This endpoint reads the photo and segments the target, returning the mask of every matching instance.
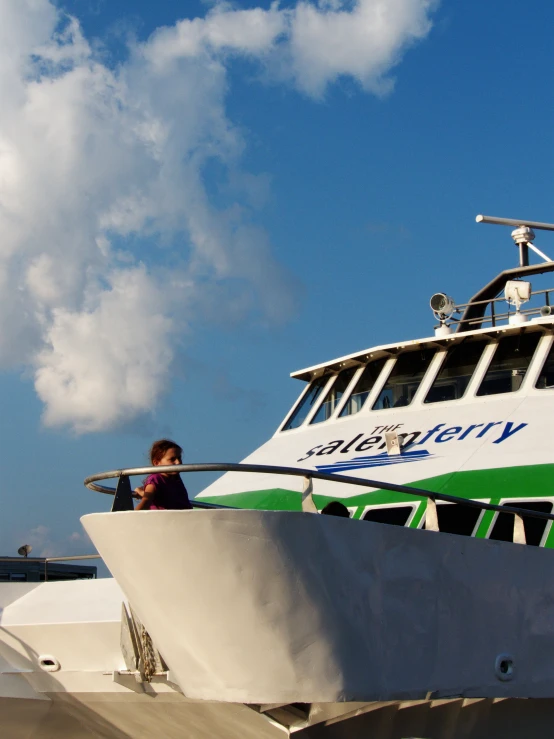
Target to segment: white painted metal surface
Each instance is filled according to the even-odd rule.
[[[554,695],[554,554],[543,549],[303,513],[214,510],[210,511],[95,514],[83,517],[83,524],[171,668],[172,678],[189,698],[254,703],[365,701],[450,697],[548,697]],[[514,668],[512,679],[500,677],[496,666],[498,655],[512,655]]]

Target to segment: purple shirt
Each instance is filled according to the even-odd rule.
[[[144,483],[144,487],[151,484],[156,488],[150,503],[144,509],[151,510],[162,510],[166,509],[175,510],[192,509],[188,494],[183,482],[178,474],[167,476],[167,477],[159,473],[149,475]]]

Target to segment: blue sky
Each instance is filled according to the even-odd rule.
[[[0,361],[1,435],[4,514],[0,520],[1,553],[12,554],[21,543],[33,541],[36,553],[82,552],[91,546],[80,538],[79,515],[108,507],[108,500],[81,487],[87,473],[144,463],[151,440],[168,434],[184,445],[186,461],[238,461],[271,435],[301,389],[288,372],[376,344],[428,335],[434,323],[427,303],[432,292],[446,291],[461,303],[503,267],[517,264],[508,229],[474,224],[477,213],[552,221],[553,124],[551,31],[554,12],[549,2],[502,0],[428,3],[423,0],[394,0],[395,11],[376,36],[369,20],[352,42],[340,22],[378,1],[311,3],[327,26],[323,56],[312,37],[295,36],[299,4],[287,1],[272,11],[270,2],[244,1],[225,6],[189,1],[60,0],[53,3],[6,0],[0,8],[0,90],[5,104],[0,115],[0,208],[2,277]],[[290,23],[277,35],[260,36],[260,26],[237,40],[233,13],[255,11],[267,26]],[[204,30],[195,52],[182,53],[193,28]],[[552,255],[552,237],[540,233],[536,243]],[[196,493],[207,479],[197,477],[187,484]]]

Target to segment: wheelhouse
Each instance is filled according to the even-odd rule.
[[[290,376],[308,383],[276,433],[287,433],[330,421],[337,422],[359,413],[371,413],[398,408],[418,410],[433,404],[475,403],[490,396],[518,393],[541,394],[554,389],[554,318],[524,326],[483,329],[442,339],[432,338],[395,345],[382,346],[294,373]]]

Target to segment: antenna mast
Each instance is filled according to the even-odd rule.
[[[546,262],[552,262],[552,260],[532,244],[535,237],[533,229],[554,231],[554,224],[523,220],[503,218],[481,215],[476,216],[476,223],[486,223],[500,225],[517,226],[511,235],[515,243],[519,248],[519,266],[524,267],[529,266],[529,247]]]

